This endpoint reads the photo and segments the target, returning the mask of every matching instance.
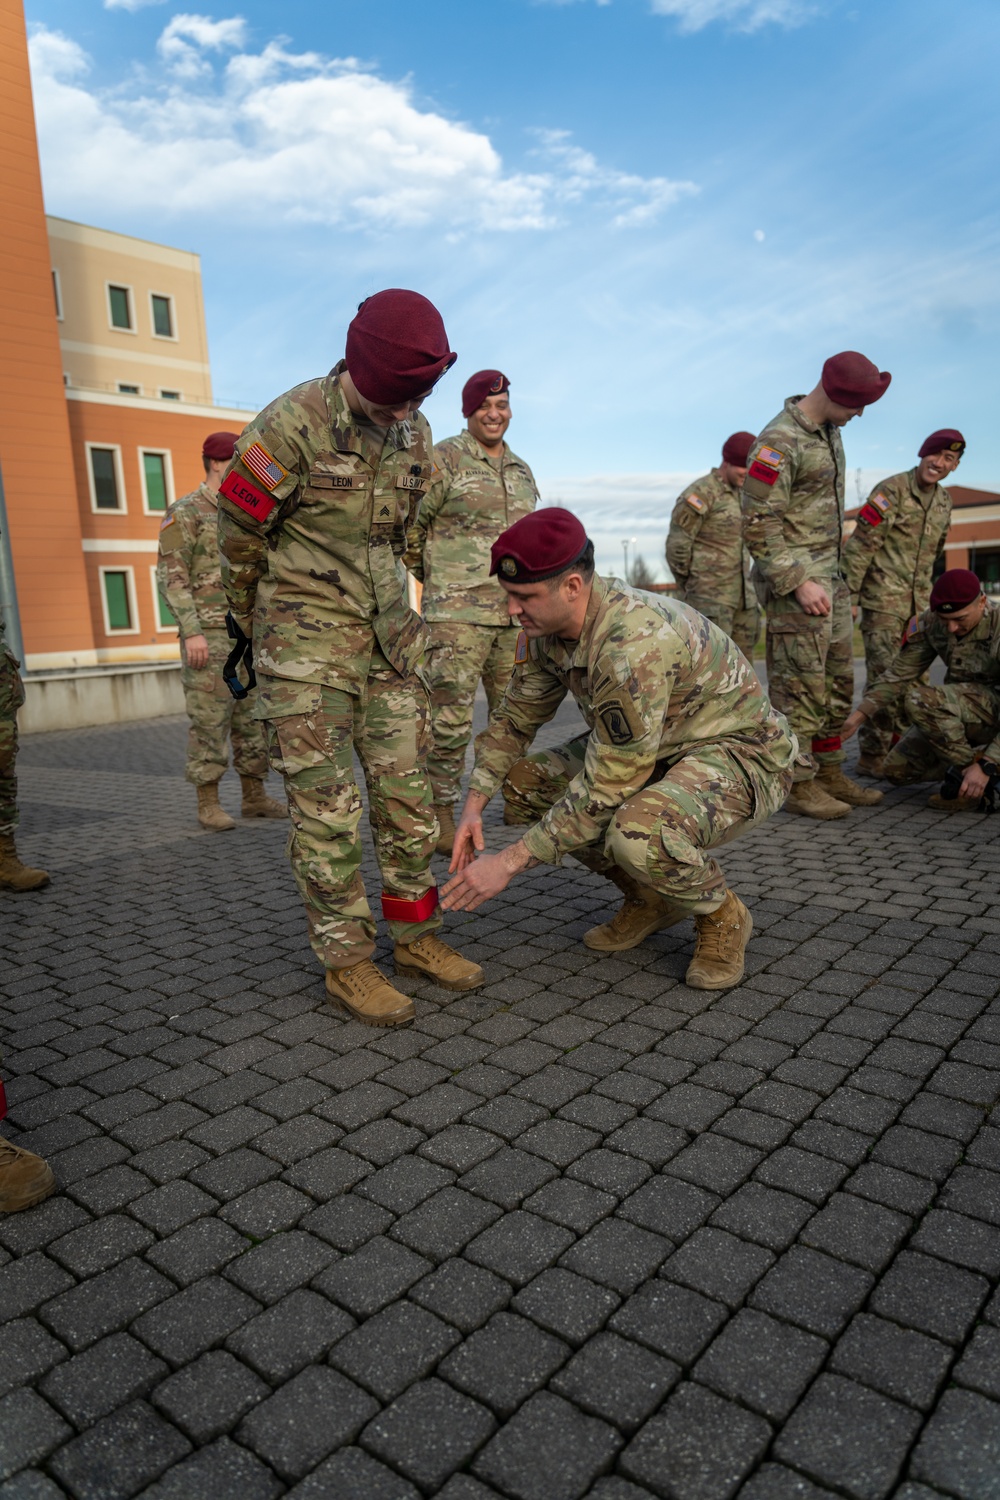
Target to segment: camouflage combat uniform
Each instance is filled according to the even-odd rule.
[[[284,776],[292,823],[289,848],[293,872],[306,905],[312,947],[327,969],[349,968],[372,955],[376,930],[360,876],[362,803],[353,773],[352,745],[365,771],[376,851],[387,896],[418,902],[435,886],[428,869],[438,832],[424,761],[429,733],[427,692],[418,673],[424,650],[424,626],[407,604],[402,555],[412,508],[431,478],[430,431],[423,414],[383,430],[353,415],[340,384],[343,361],[327,376],[306,382],[274,401],[244,430],[220,490],[219,533],[224,585],[235,619],[253,639],[258,685],[255,715],[265,721],[272,767]],[[409,943],[441,926],[440,910],[418,922],[389,921],[392,938]]]
[[[516,820],[533,822],[522,838],[532,857],[556,865],[569,853],[593,870],[606,873],[614,866],[691,913],[716,911],[726,894],[726,880],[718,863],[702,852],[732,839],[782,806],[789,789],[796,744],[785,720],[771,706],[752,668],[721,629],[684,604],[596,576],[580,640],[572,644],[550,636],[526,643],[504,697],[477,743],[471,789],[491,798],[499,786]],[[539,727],[551,719],[568,691],[577,701],[590,732],[554,749],[525,755]]]
[[[178,623],[181,642],[202,634],[208,643],[209,659],[206,668],[197,669],[184,662],[181,671],[186,710],[190,721],[185,777],[196,786],[217,783],[226,771],[229,759],[227,739],[231,734],[234,766],[239,774],[261,780],[266,776],[268,765],[262,729],[252,716],[252,700],[235,701],[222,680],[222,669],[233,645],[226,632],[225,619],[228,606],[222,583],[217,534],[217,498],[204,482],[197,490],[176,501],[167,511],[160,528],[157,583]]]
[[[943,551],[951,515],[951,500],[948,491],[938,483],[926,490],[917,483],[917,467],[885,480],[873,490],[859,514],[855,531],[845,544],[841,563],[853,603],[862,609],[861,629],[864,642],[867,682],[874,685],[895,660],[908,622],[928,608],[934,568]],[[890,748],[897,723],[884,709],[868,720],[858,736],[863,755],[882,759]]]
[[[491,456],[467,429],[457,436],[434,447],[435,473],[408,534],[404,563],[423,584],[422,614],[428,626],[428,653],[425,674],[431,697],[432,744],[427,764],[436,806],[457,803],[472,726],[475,692],[482,678],[491,712],[501,697],[513,667],[518,628],[511,625],[503,589],[489,574],[491,546],[503,531],[534,510],[539,495],[530,468],[504,444],[501,456]]]
[[[17,787],[15,765],[18,745],[17,712],[24,702],[24,690],[19,673],[17,660],[5,646],[5,629],[2,611],[0,611],[0,836],[13,834],[18,822],[16,795]]]
[[[979,625],[963,637],[948,633],[945,622],[929,609],[912,624],[892,665],[867,692],[859,708],[870,717],[880,709],[898,712],[901,704],[911,726],[885,759],[884,777],[898,785],[939,779],[950,766],[968,767],[976,749],[981,749],[986,758],[1000,764],[1000,602],[990,599]],[[948,667],[944,686],[934,687],[919,680],[939,655]]]
[[[742,520],[739,489],[724,482],[719,469],[715,469],[683,490],[675,505],[666,542],[666,560],[679,587],[677,596],[718,625],[751,660],[759,634],[760,610],[750,575],[752,560],[742,540]]]
[[[807,419],[792,396],[751,447],[743,493],[744,538],[755,562],[754,578],[766,609],[768,691],[775,706],[786,715],[801,745],[795,780],[807,780],[816,775],[817,763],[838,764],[844,759],[839,730],[851,708],[853,696],[852,624],[849,593],[841,574],[845,463],[841,433],[832,423],[818,425]],[[805,614],[793,591],[807,579],[823,585],[831,600],[831,613],[825,617]]]

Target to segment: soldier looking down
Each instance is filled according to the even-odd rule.
[[[508,610],[521,627],[517,664],[502,700],[476,744],[476,764],[456,837],[451,869],[458,871],[443,891],[445,908],[471,910],[504,889],[516,874],[539,863],[559,864],[567,854],[613,881],[626,898],[614,919],[585,933],[585,945],[606,952],[632,948],[653,932],[693,916],[698,938],[685,982],[699,989],[724,989],[739,983],[753,920],[741,900],[729,889],[719,864],[705,852],[731,840],[780,807],[788,791],[796,744],[783,716],[773,710],[749,663],[721,630],[687,605],[595,575],[593,545],[578,520],[568,511],[548,507],[516,523],[494,544],[491,566],[508,595]],[[539,727],[551,719],[567,692],[575,696],[588,731],[554,750],[526,754]],[[498,854],[484,855],[482,811],[500,787],[512,821],[531,825],[517,842]]]
[[[840,728],[853,702],[853,630],[849,593],[841,575],[845,461],[840,429],[883,395],[892,378],[859,353],[848,351],[826,360],[819,383],[807,395],[790,397],[751,447],[743,495],[744,537],[755,563],[755,581],[766,609],[768,691],[776,707],[786,714],[801,746],[787,811],[824,820],[847,816],[852,806],[877,804],[882,793],[862,787],[844,775]]]
[[[733,433],[723,445],[721,464],[683,490],[675,503],[666,544],[666,560],[679,586],[678,596],[728,633],[748,659],[752,659],[760,629],[760,610],[751,577],[752,560],[743,542],[740,490],[746,477],[748,453],[755,440],[751,432]]]
[[[874,685],[895,660],[908,621],[928,608],[934,569],[944,555],[944,545],[951,518],[951,498],[941,481],[958,468],[966,443],[958,430],[942,429],[931,434],[920,447],[917,466],[877,484],[861,509],[854,532],[844,546],[842,564],[853,606],[860,606],[868,686]],[[861,750],[857,768],[860,773],[879,777],[899,726],[888,712],[880,709],[867,719],[858,736]]]
[[[431,436],[419,406],[454,360],[437,308],[417,293],[397,289],[380,292],[363,303],[347,332],[346,355],[327,376],[307,381],[272,402],[243,432],[220,490],[219,540],[225,585],[235,623],[250,636],[258,679],[256,715],[265,721],[271,763],[284,777],[292,824],[289,858],[305,903],[312,946],[325,968],[329,997],[368,1025],[396,1025],[414,1017],[412,1001],[389,984],[374,964],[375,927],[360,874],[362,802],[353,774],[352,748],[363,763],[396,971],[462,991],[483,983],[482,969],[460,957],[437,936],[442,920],[429,866],[438,832],[424,763],[428,734],[428,696],[418,673],[424,649],[424,626],[407,604],[401,555],[413,503],[425,490],[431,474]]]
[[[886,757],[883,774],[892,784],[903,785],[951,777],[956,796],[931,795],[929,805],[943,811],[976,810],[991,781],[1000,773],[1000,603],[986,597],[976,573],[957,568],[943,573],[931,592],[929,609],[909,623],[905,641],[893,662],[845,722],[842,735],[847,738],[880,711],[898,712],[901,705],[911,726]],[[920,679],[938,656],[948,667],[943,687],[931,686]]]
[[[502,589],[489,577],[490,550],[499,533],[535,508],[539,496],[530,467],[507,447],[505,435],[511,420],[508,379],[500,370],[482,370],[473,375],[462,390],[462,410],[467,429],[435,446],[433,479],[408,534],[404,563],[423,584],[422,614],[428,626],[428,653],[425,671],[431,698],[431,743],[427,764],[440,830],[438,852],[450,854],[454,837],[454,807],[458,801],[478,682],[483,680],[490,712],[497,706],[513,668],[517,628],[510,622]]]
[[[208,435],[202,449],[205,478],[199,488],[170,505],[160,526],[157,583],[178,624],[182,654],[182,686],[190,722],[185,775],[197,791],[199,823],[211,831],[233,830],[235,823],[219,804],[218,785],[229,764],[228,739],[232,739],[234,767],[241,779],[243,817],[286,818],[286,808],[267,796],[264,787],[268,762],[262,727],[253,717],[251,700],[234,701],[221,675],[232,645],[226,630],[227,599],[222,584],[217,532],[218,488],[234,450],[238,434],[222,431]]]

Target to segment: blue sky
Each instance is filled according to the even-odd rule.
[[[183,11],[167,0],[27,0],[48,211],[201,252],[216,395],[253,405],[330,366],[343,350],[343,328],[360,298],[386,284],[417,287],[441,306],[459,362],[426,408],[439,438],[458,429],[460,384],[478,367],[499,366],[512,378],[513,444],[534,467],[546,499],[571,502],[598,537],[605,567],[622,556],[617,538],[635,534],[648,561],[659,564],[668,502],[683,481],[708,469],[730,430],[762,427],[788,395],[810,388],[827,353],[858,347],[895,376],[886,398],[846,431],[848,464],[867,482],[908,465],[929,429],[957,424],[970,442],[958,481],[1000,490],[995,434],[998,336],[997,87],[1000,10],[993,0],[706,0],[428,1],[252,0]]]

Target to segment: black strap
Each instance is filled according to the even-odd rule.
[[[252,642],[236,622],[231,612],[226,615],[227,635],[236,643],[224,665],[222,674],[225,684],[233,697],[238,700],[245,699],[256,686],[256,677],[253,665]],[[238,674],[241,663],[246,666],[247,684],[242,683]]]

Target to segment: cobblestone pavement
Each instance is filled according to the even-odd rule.
[[[338,1019],[328,1010],[276,824],[249,824],[223,836],[197,829],[193,791],[181,780],[182,721],[29,738],[22,749],[23,853],[55,876],[43,894],[0,897],[9,1135],[49,1158],[63,1190],[37,1209],[0,1220],[0,1498],[203,1500],[488,1500],[641,1500],[807,1500],[1000,1496],[1000,1114],[991,1112],[1000,1092],[1000,819],[934,815],[921,792],[892,791],[882,806],[826,826],[782,814],[723,853],[727,873],[753,909],[756,931],[745,983],[720,997],[684,987],[690,923],[617,958],[590,954],[579,938],[617,893],[578,866],[530,872],[481,915],[448,920],[448,932],[490,977],[486,989],[460,999],[415,982],[416,1025],[386,1034]],[[573,731],[576,710],[563,708],[546,742]],[[222,800],[237,809],[231,774]]]

